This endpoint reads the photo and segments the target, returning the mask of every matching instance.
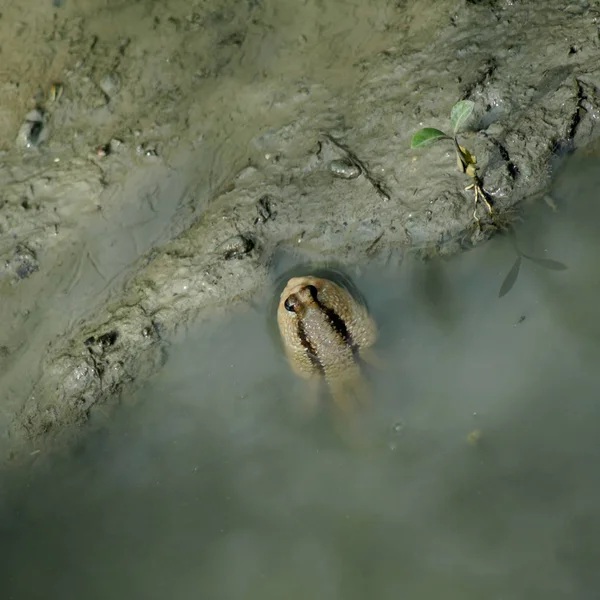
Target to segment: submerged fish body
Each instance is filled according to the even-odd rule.
[[[357,409],[356,405],[368,400],[369,394],[359,361],[377,340],[377,327],[364,305],[358,301],[345,289],[327,279],[308,276],[290,278],[281,294],[277,314],[278,325],[285,352],[293,371],[301,378],[315,382],[322,380],[326,382],[335,404],[347,414]]]

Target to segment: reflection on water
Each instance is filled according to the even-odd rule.
[[[508,239],[502,238],[450,260],[421,263],[406,261],[398,272],[368,272],[354,279],[382,328],[379,350],[390,367],[374,377],[375,401],[367,422],[370,434],[381,442],[375,451],[362,455],[347,450],[329,431],[326,418],[313,423],[300,420],[303,388],[290,374],[266,325],[264,311],[247,310],[229,321],[204,328],[173,349],[167,366],[111,424],[98,428],[76,452],[4,489],[0,497],[0,585],[3,598],[128,598],[208,598],[212,599],[351,598],[540,599],[595,598],[600,448],[598,444],[600,323],[597,317],[600,277],[596,264],[600,248],[597,232],[599,171],[592,158],[571,161],[557,179],[554,196],[559,212],[538,205],[517,232],[522,251],[567,263],[568,270],[554,273],[525,260],[513,289],[500,299],[499,289],[516,256]],[[466,438],[474,429],[481,432],[480,442],[472,445]]]

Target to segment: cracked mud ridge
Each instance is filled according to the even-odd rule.
[[[92,413],[137,387],[162,366],[174,336],[237,305],[272,295],[278,255],[283,252],[317,265],[333,261],[348,269],[382,266],[396,270],[408,256],[447,256],[480,243],[513,222],[525,202],[553,203],[547,192],[555,162],[596,139],[600,82],[599,11],[593,2],[474,1],[364,2],[350,9],[346,2],[237,1],[95,2],[80,0],[36,2],[29,0],[2,9],[0,20],[2,103],[0,110],[0,292],[2,296],[0,342],[0,421],[3,457],[26,457],[51,443],[56,434],[86,422]],[[424,126],[446,130],[451,107],[459,100],[471,100],[476,108],[459,141],[477,158],[478,176],[492,203],[493,215],[474,203],[468,177],[458,171],[452,145],[440,143],[422,150],[410,150],[411,135]]]

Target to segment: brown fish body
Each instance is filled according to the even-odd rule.
[[[305,276],[290,279],[281,295],[277,313],[278,324],[286,355],[294,372],[303,379],[314,380],[324,379],[336,404],[346,412],[352,411],[356,403],[365,400],[368,394],[358,359],[376,342],[377,329],[365,306],[359,302],[345,289],[326,279]]]

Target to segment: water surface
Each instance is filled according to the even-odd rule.
[[[600,451],[598,447],[600,327],[597,310],[600,288],[597,192],[600,180],[596,156],[570,159],[558,175],[553,193],[557,211],[542,203],[529,210],[517,233],[521,249],[529,255],[562,261],[569,269],[551,272],[525,260],[513,289],[500,299],[499,289],[516,256],[506,236],[446,261],[405,261],[399,269],[373,269],[353,278],[382,329],[379,351],[389,364],[383,373],[370,372],[374,389],[373,411],[364,417],[364,426],[376,443],[372,452],[354,452],[339,441],[323,413],[313,422],[302,419],[303,386],[291,376],[267,325],[267,306],[248,308],[226,320],[192,332],[184,342],[171,347],[166,367],[134,398],[129,398],[113,419],[92,427],[87,438],[68,454],[9,482],[0,493],[0,589],[2,598],[121,599],[184,598],[237,599],[301,598],[340,599],[389,598],[522,600],[596,597],[598,578],[596,574]],[[469,444],[468,435],[475,430],[482,432],[479,444]]]

